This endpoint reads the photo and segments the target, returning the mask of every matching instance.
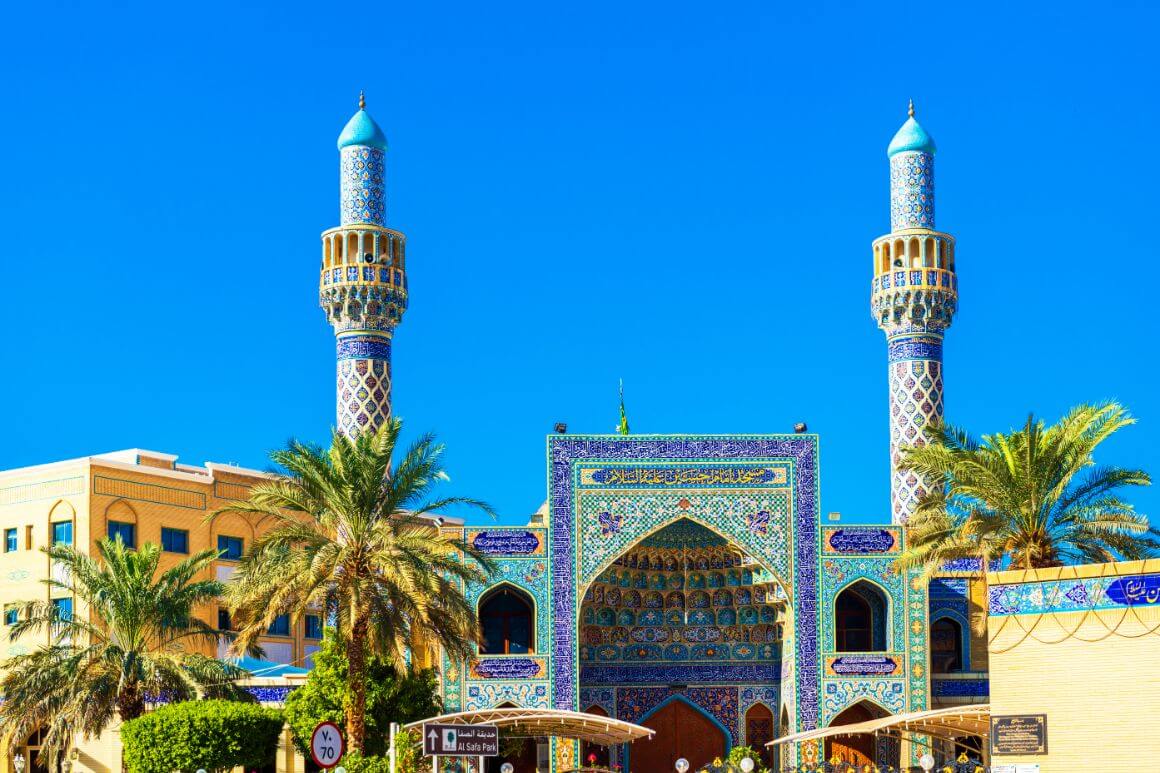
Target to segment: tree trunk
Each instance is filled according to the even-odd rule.
[[[356,613],[347,644],[349,691],[349,702],[346,713],[347,737],[348,747],[362,754],[365,748],[366,710],[366,642],[369,629],[369,617],[362,611]]]
[[[123,723],[142,716],[145,712],[145,705],[144,696],[136,683],[131,683],[118,693],[116,700],[118,716]]]

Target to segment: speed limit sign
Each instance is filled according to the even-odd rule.
[[[313,760],[320,768],[327,769],[335,767],[342,758],[344,751],[344,743],[341,731],[336,724],[329,722],[322,722],[317,725],[312,734],[310,747]]]

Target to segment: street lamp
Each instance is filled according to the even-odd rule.
[[[678,759],[675,763],[675,768],[678,773],[686,773],[689,768],[689,762],[683,757]]]
[[[501,767],[501,773],[514,773],[514,766],[509,762],[505,762]]]
[[[16,773],[23,773],[26,763],[25,759],[22,754],[18,753],[13,757],[13,763]]]
[[[928,753],[922,756],[919,761],[919,765],[923,768],[924,771],[929,771],[935,767],[935,759]]]
[[[754,761],[748,757],[744,757],[740,762],[740,767],[743,773],[752,773],[755,766]]]

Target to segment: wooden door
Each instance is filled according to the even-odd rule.
[[[629,773],[667,773],[674,770],[675,761],[683,756],[690,764],[690,770],[695,771],[718,757],[723,758],[726,752],[726,741],[724,733],[706,716],[682,701],[673,701],[639,723],[654,730],[655,734],[651,740],[640,740],[631,745],[629,753]]]

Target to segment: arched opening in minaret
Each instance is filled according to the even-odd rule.
[[[787,618],[786,594],[772,574],[740,547],[703,524],[680,517],[622,552],[586,590],[580,609],[580,706],[592,705],[598,697],[615,708],[616,718],[637,723],[647,716],[661,716],[660,726],[644,723],[659,733],[651,740],[614,751],[612,762],[629,762],[631,769],[651,770],[662,756],[668,761],[663,769],[672,770],[672,762],[683,756],[695,771],[723,752],[714,745],[722,737],[728,743],[740,743],[752,718],[755,733],[769,733],[779,708],[782,635]],[[763,709],[748,713],[758,703]]]

